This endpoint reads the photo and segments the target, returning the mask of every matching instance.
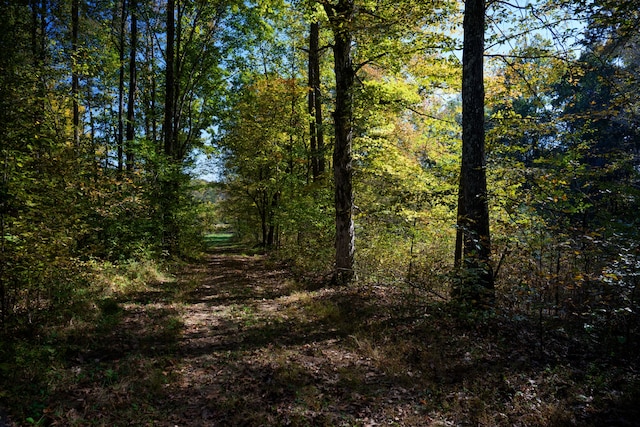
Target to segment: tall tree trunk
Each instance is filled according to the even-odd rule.
[[[279,202],[280,198],[280,192],[276,191],[271,197],[270,205],[266,209],[268,213],[268,218],[269,226],[266,244],[265,243],[266,248],[273,248],[276,242],[275,235],[276,230],[277,226],[275,219],[275,214],[278,207]]]
[[[268,232],[269,228],[268,221],[267,207],[268,206],[264,205],[263,209],[260,213],[261,221],[261,225],[262,237],[261,246],[266,249],[267,246],[268,236]],[[262,202],[266,204],[267,195],[263,193],[262,198]]]
[[[455,293],[460,299],[479,304],[486,304],[492,300],[494,292],[493,275],[490,260],[491,251],[487,194],[485,151],[483,62],[484,48],[485,0],[466,0],[463,25],[464,33],[463,57],[462,98],[463,107],[462,118],[462,160],[460,186],[458,228],[462,233],[463,253],[463,268],[460,285]]]
[[[47,0],[31,0],[30,5],[31,5],[32,21],[31,35],[33,62],[33,66],[35,70],[44,71],[47,60],[47,56],[46,45],[47,41],[46,28],[46,15],[48,8],[48,4]],[[40,134],[42,129],[45,117],[45,109],[46,85],[43,74],[37,83],[36,93],[37,105],[34,114],[35,131]]]
[[[176,154],[176,149],[174,139],[174,117],[175,95],[175,0],[167,0],[167,26],[166,35],[167,39],[165,52],[166,56],[165,83],[166,87],[164,108],[165,108],[163,131],[164,135],[164,150],[166,155],[173,160]]]
[[[334,115],[335,137],[333,160],[335,187],[336,233],[335,239],[336,259],[334,281],[338,284],[347,284],[354,279],[355,235],[353,216],[352,168],[353,110],[353,104],[352,100],[355,77],[351,54],[352,36],[349,25],[353,17],[355,7],[353,0],[340,0],[336,5],[324,5],[334,33],[334,64],[336,84],[336,102]]]
[[[116,143],[117,147],[117,166],[118,172],[122,172],[124,163],[124,92],[125,70],[124,58],[125,40],[126,7],[126,0],[122,0],[120,13],[119,44],[119,69],[118,92],[118,122],[117,139]]]
[[[310,123],[310,144],[312,175],[315,182],[325,170],[324,149],[324,141],[322,123],[322,102],[320,88],[319,24],[316,22],[310,24],[308,76],[309,91],[308,96],[308,111],[311,118]]]
[[[2,175],[0,179],[0,235],[3,236],[0,242],[0,336],[4,336],[5,325],[5,321],[7,314],[8,305],[6,288],[5,284],[6,268],[7,264],[6,259],[6,240],[4,237],[8,234],[5,230],[5,215],[8,208],[8,202],[7,198],[8,192],[8,175],[9,155],[7,150],[3,159],[2,160]]]
[[[183,22],[182,18],[184,10],[180,1],[178,0],[175,5],[177,19],[175,19],[174,42],[173,75],[173,104],[172,108],[174,132],[174,156],[176,161],[183,158],[186,153],[183,152],[183,146],[179,142],[177,132],[180,127],[183,106],[180,102],[181,96],[181,87],[180,83],[182,74],[182,38],[183,34],[182,27]]]
[[[72,86],[72,114],[73,140],[76,147],[79,147],[80,143],[80,137],[79,102],[79,82],[78,67],[76,63],[78,60],[78,39],[79,17],[79,0],[72,0],[71,11],[72,24],[71,39],[71,54]]]
[[[130,29],[131,34],[129,70],[129,91],[127,111],[126,142],[126,163],[127,171],[132,171],[134,166],[134,152],[133,147],[135,136],[135,100],[137,89],[136,56],[137,52],[137,0],[131,0],[129,5],[131,18]]]
[[[158,142],[158,120],[156,112],[157,84],[156,85],[155,48],[154,35],[148,27],[145,33],[145,73],[145,89],[143,93],[144,104],[145,106],[144,112],[145,132],[145,136],[152,141]],[[156,144],[157,153],[163,150],[160,144]]]
[[[457,220],[456,234],[454,256],[454,268],[457,272],[461,267],[462,260],[463,254],[463,232],[462,227],[465,215],[464,210],[465,209],[463,195],[462,181],[460,178],[459,183],[459,187],[457,205],[457,212],[456,216]]]
[[[96,124],[94,115],[93,110],[94,108],[92,96],[92,92],[93,82],[90,77],[87,82],[86,89],[87,110],[88,114],[89,124],[89,144],[92,155],[92,168],[94,173],[93,177],[95,183],[98,179],[99,166],[98,155],[96,143]]]
[[[179,184],[177,167],[178,161],[175,115],[176,79],[175,74],[176,63],[175,42],[175,0],[167,0],[166,35],[167,39],[165,52],[166,56],[165,83],[165,101],[164,105],[165,111],[163,127],[164,139],[164,153],[168,167],[163,173],[161,206],[163,226],[163,245],[168,254],[176,254],[178,249],[178,229],[175,214],[177,208]]]

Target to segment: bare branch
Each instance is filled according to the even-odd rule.
[[[458,124],[454,121],[440,118],[417,110],[412,107],[408,106],[405,106],[407,109],[420,116],[428,118],[434,120],[439,121],[450,124]]]

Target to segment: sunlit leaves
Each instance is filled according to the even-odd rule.
[[[234,210],[242,206],[251,206],[249,211],[242,215],[249,223],[262,224],[262,228],[275,226],[277,213],[282,203],[287,203],[292,191],[308,175],[306,146],[304,141],[306,118],[304,107],[306,88],[300,86],[295,79],[283,79],[274,75],[267,77],[256,77],[255,81],[243,88],[232,114],[224,125],[224,137],[221,142],[227,155],[226,162],[227,179],[231,196],[236,200],[229,205]]]

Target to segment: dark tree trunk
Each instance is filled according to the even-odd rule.
[[[262,239],[261,246],[266,249],[268,237],[268,232],[269,228],[268,223],[266,216],[266,210],[261,217],[261,221]]]
[[[165,110],[163,130],[164,136],[164,149],[165,153],[170,159],[174,159],[176,153],[176,149],[174,141],[174,116],[175,94],[175,0],[168,0],[167,5],[167,26],[166,35],[167,39],[166,46],[166,63],[165,78],[166,82],[165,101],[164,106]]]
[[[181,144],[178,140],[178,128],[180,130],[184,104],[180,101],[182,96],[180,83],[183,70],[183,45],[182,37],[183,33],[182,28],[182,17],[184,10],[180,1],[175,3],[177,19],[175,21],[175,40],[173,64],[173,104],[172,108],[174,132],[173,136],[174,140],[174,157],[176,161],[181,160],[186,156],[186,143],[184,140]]]
[[[134,166],[134,152],[133,147],[135,136],[135,100],[137,89],[136,56],[137,46],[137,0],[131,0],[129,5],[131,18],[131,39],[129,69],[129,92],[127,110],[126,143],[126,166],[128,171],[132,171]]]
[[[7,314],[8,304],[5,285],[5,275],[6,263],[5,259],[6,249],[5,243],[7,239],[3,238],[0,242],[0,336],[4,334],[5,320]],[[5,154],[5,158],[2,161],[3,170],[0,180],[0,235],[5,237],[5,215],[8,210],[7,190],[8,186],[8,174],[7,170],[8,160],[8,154]]]
[[[32,44],[33,66],[36,70],[44,70],[47,60],[46,45],[47,41],[46,28],[46,13],[49,7],[47,0],[34,0],[30,1],[32,17],[31,40]],[[36,91],[37,105],[34,114],[35,129],[38,134],[41,134],[42,126],[44,122],[46,105],[45,104],[46,84],[43,77],[39,78]]]
[[[145,108],[144,112],[145,132],[145,136],[154,142],[158,141],[158,118],[156,112],[157,84],[156,83],[155,50],[154,36],[148,28],[145,34],[145,65],[146,63],[145,88],[143,95]],[[157,143],[156,148],[159,152],[164,149]]]
[[[98,179],[99,166],[98,155],[96,143],[96,125],[93,110],[94,109],[92,95],[92,88],[93,86],[91,78],[89,78],[86,87],[86,92],[87,108],[89,123],[89,144],[93,154],[94,160],[92,163],[93,165],[94,174],[93,178],[96,183]]]
[[[76,62],[77,61],[79,17],[79,0],[72,0],[71,11],[72,24],[71,39],[71,54],[72,62],[71,66],[72,74],[72,114],[73,140],[76,147],[80,146],[80,137],[79,102],[79,81],[78,68]]]
[[[267,238],[264,245],[268,248],[273,248],[276,242],[275,234],[277,227],[275,220],[275,215],[279,202],[280,197],[280,193],[278,190],[271,198],[271,203],[268,209],[269,223]]]
[[[119,47],[119,62],[120,66],[119,71],[118,94],[118,114],[117,147],[117,170],[122,173],[124,161],[124,92],[125,70],[124,58],[125,58],[124,50],[125,46],[125,33],[126,11],[126,0],[122,0],[120,18]]]
[[[457,217],[456,237],[455,241],[454,264],[455,271],[459,271],[462,262],[463,248],[463,231],[461,227],[465,216],[464,209],[464,202],[463,195],[462,182],[460,179],[459,183],[458,202],[456,219]]]
[[[309,50],[308,79],[309,88],[308,101],[308,111],[311,118],[310,125],[310,144],[312,175],[315,182],[325,170],[324,149],[324,142],[322,124],[322,102],[320,88],[319,24],[315,22],[310,25]]]
[[[334,279],[337,284],[347,284],[354,279],[355,235],[353,217],[352,166],[353,112],[353,104],[352,100],[355,75],[351,57],[352,35],[349,26],[354,14],[354,0],[340,0],[336,6],[325,5],[334,34],[334,64],[336,83],[336,102],[334,115],[335,133],[335,141],[333,157],[335,188],[336,234],[336,261]]]
[[[175,65],[175,0],[167,0],[166,33],[167,40],[166,45],[165,93],[163,133],[164,137],[164,152],[168,167],[163,173],[161,206],[163,219],[163,246],[169,254],[176,254],[178,250],[178,225],[175,217],[178,201],[179,179],[177,167],[177,151],[174,107],[176,90]]]
[[[462,234],[462,268],[459,285],[454,293],[458,298],[476,304],[486,304],[493,299],[494,288],[492,268],[490,262],[491,251],[487,194],[485,152],[484,105],[483,64],[484,47],[485,0],[466,0],[463,26],[464,30],[462,96],[463,109],[462,118],[462,158],[458,218],[458,228]]]

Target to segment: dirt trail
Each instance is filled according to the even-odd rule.
[[[266,269],[264,257],[222,253],[209,255],[206,263],[188,268],[180,280],[184,282],[194,282],[198,285],[186,297],[187,308],[183,314],[185,328],[181,342],[181,350],[186,357],[214,351],[231,350],[247,345],[244,330],[252,316],[263,316],[267,313],[279,310],[278,299],[285,297],[291,291],[286,288],[287,279],[285,270]]]
[[[370,424],[370,418],[362,406],[367,399],[362,395],[379,392],[381,373],[376,370],[371,361],[362,358],[341,344],[343,340],[351,340],[348,335],[349,329],[341,320],[340,308],[327,290],[311,293],[300,291],[284,269],[268,264],[264,257],[220,253],[210,255],[206,263],[186,271],[183,280],[196,282],[197,286],[188,295],[183,315],[184,328],[176,348],[179,364],[174,371],[167,395],[177,411],[167,425],[248,425],[349,425],[358,418],[361,424]],[[375,384],[378,390],[364,390]],[[393,400],[394,393],[385,393]]]
[[[95,324],[78,324],[58,336],[59,348],[65,348],[65,363],[51,367],[49,379],[31,382],[33,402],[28,410],[43,417],[20,425],[205,427],[210,426],[441,426],[626,425],[614,421],[637,419],[636,401],[604,389],[589,388],[583,373],[588,361],[566,362],[564,341],[548,339],[544,355],[528,344],[537,331],[500,317],[472,323],[448,313],[442,304],[425,305],[426,297],[411,295],[394,286],[361,285],[357,287],[306,289],[292,278],[287,269],[262,256],[252,256],[219,249],[202,261],[185,266],[175,282],[158,284],[135,294],[104,302]],[[634,379],[623,369],[617,374],[624,385]],[[596,398],[606,410],[594,411]]]
[[[141,425],[164,426],[325,426],[390,424],[401,415],[407,425],[426,425],[424,414],[420,414],[419,421],[410,421],[423,393],[412,390],[402,378],[390,378],[379,365],[379,355],[369,342],[358,337],[356,333],[374,325],[375,313],[382,313],[380,301],[360,289],[333,289],[305,290],[282,268],[260,255],[250,256],[219,249],[200,262],[188,265],[179,273],[177,282],[161,283],[136,293],[104,301],[95,324],[78,324],[59,337],[66,349],[65,364],[51,369],[56,378],[46,386],[34,385],[34,393],[47,389],[30,411],[43,413],[38,425],[116,426]]]

